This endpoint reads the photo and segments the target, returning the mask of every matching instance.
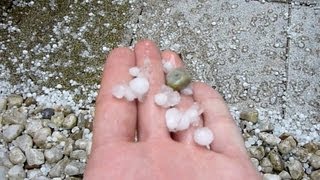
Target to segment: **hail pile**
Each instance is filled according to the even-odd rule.
[[[165,118],[167,127],[170,132],[176,132],[186,130],[192,126],[196,128],[194,132],[194,141],[198,144],[202,146],[207,146],[212,143],[214,137],[212,132],[209,128],[200,126],[200,117],[203,111],[198,103],[194,102],[190,107],[185,110],[182,110],[176,107],[180,102],[181,98],[180,93],[186,95],[192,95],[193,93],[190,83],[191,81],[191,76],[185,69],[181,68],[174,68],[173,64],[167,61],[163,63],[163,69],[166,74],[166,84],[162,85],[158,93],[154,97],[154,101],[157,105],[167,109],[165,114]],[[128,82],[117,85],[112,88],[112,93],[115,98],[121,99],[125,99],[131,101],[138,99],[139,101],[143,101],[143,97],[145,96],[149,89],[150,85],[148,79],[147,67],[133,67],[129,69],[129,74],[133,76],[133,79]]]

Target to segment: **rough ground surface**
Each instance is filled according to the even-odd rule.
[[[52,0],[46,1],[2,0],[0,4],[0,140],[0,179],[26,177],[30,179],[42,176],[64,178],[81,178],[91,143],[91,123],[104,57],[115,46],[131,46],[139,39],[148,38],[157,42],[161,49],[171,49],[181,54],[194,79],[204,81],[218,90],[229,104],[231,111],[242,130],[251,157],[258,170],[266,174],[265,178],[279,177],[297,179],[305,178],[320,179],[320,154],[319,150],[320,132],[320,0],[221,0],[147,1],[131,0],[95,1],[91,0],[77,1]],[[250,122],[239,120],[240,112],[253,113],[255,109],[259,112],[258,120],[249,119]],[[54,108],[54,116],[42,117],[51,113],[45,107]],[[17,94],[22,96],[11,96]]]

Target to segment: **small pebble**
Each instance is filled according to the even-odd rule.
[[[20,165],[16,165],[14,166],[8,171],[8,175],[9,179],[15,179],[19,180],[20,179],[24,179],[26,176],[26,174],[22,166]]]
[[[284,163],[280,155],[276,150],[273,150],[269,152],[268,157],[273,166],[273,169],[276,171],[281,172],[284,168]]]
[[[24,102],[27,107],[29,106],[37,103],[36,99],[32,97],[27,97],[29,98],[26,98],[25,102]]]
[[[17,107],[20,107],[22,105],[23,101],[23,99],[21,95],[13,94],[11,96],[10,94],[7,98],[7,105],[9,110],[10,108],[15,106]]]
[[[41,129],[43,128],[42,121],[43,120],[37,119],[32,119],[28,122],[30,123],[27,123],[26,128],[26,133],[32,136]]]
[[[320,156],[315,154],[312,154],[309,160],[311,165],[314,169],[320,169]]]
[[[290,180],[291,178],[290,174],[286,171],[281,171],[279,174],[279,177],[280,175],[281,179],[286,180]]]
[[[166,78],[166,85],[167,85],[173,89],[179,91],[183,89],[189,85],[191,81],[191,76],[189,72],[186,69],[182,68],[177,68],[167,73]]]
[[[64,170],[65,174],[71,176],[76,175],[83,174],[85,166],[85,163],[83,163],[75,161],[71,161],[71,162],[67,164]]]
[[[16,138],[16,141],[15,139],[14,144],[20,148],[21,150],[25,152],[25,151],[33,146],[33,142],[32,138],[28,135],[26,134],[24,134]]]
[[[0,165],[0,180],[5,180],[8,178],[6,176],[9,170],[7,167],[3,166]]]
[[[297,160],[294,159],[294,160],[287,162],[286,165],[288,169],[292,179],[300,179],[302,178],[304,174],[304,170],[301,163]]]
[[[267,173],[272,173],[273,167],[273,166],[270,160],[268,159],[270,158],[263,158],[260,164],[262,172]]]
[[[32,166],[33,165],[39,165],[43,164],[45,160],[44,157],[43,153],[38,149],[30,149],[26,150],[26,156],[28,165]]]
[[[14,108],[7,110],[3,115],[3,124],[26,124],[27,119],[27,115],[24,113],[20,111],[16,108]]]
[[[275,174],[264,174],[263,176],[263,180],[281,180],[281,177],[279,175]]]
[[[64,113],[62,112],[56,112],[51,118],[51,122],[52,122],[59,127],[62,125],[65,117],[64,118]]]
[[[0,113],[5,111],[7,106],[7,99],[3,98],[0,98]]]
[[[66,156],[65,158],[61,160],[57,163],[50,169],[49,176],[52,178],[56,177],[60,177],[63,173],[66,166],[69,162],[69,160]]]
[[[201,127],[203,128],[197,128],[194,133],[194,136],[193,136],[196,143],[203,146],[207,146],[211,144],[213,141],[214,137],[212,132],[209,128],[205,127]]]
[[[319,180],[320,178],[320,169],[318,170],[316,170],[312,172],[310,176],[312,180]]]
[[[279,152],[284,155],[290,153],[297,145],[297,143],[295,139],[291,136],[287,137],[286,139],[282,140],[281,141],[278,145]]]
[[[77,123],[77,116],[76,118],[75,114],[70,114],[66,116],[62,124],[63,127],[67,129],[72,129]]]
[[[46,108],[42,110],[41,113],[43,119],[51,119],[51,118],[55,113],[54,109],[50,108]]]
[[[261,159],[265,156],[265,152],[264,147],[260,146],[252,146],[248,148],[249,152],[251,157],[257,158],[259,160],[263,160]]]
[[[14,140],[15,138],[19,136],[24,129],[24,126],[19,124],[15,124],[11,125],[7,128],[4,130],[3,131],[3,137],[6,142],[10,142]]]
[[[269,133],[264,132],[260,132],[262,133],[259,133],[259,138],[268,144],[272,146],[275,146],[281,142],[281,139],[274,135]]]
[[[243,120],[248,121],[253,123],[257,123],[258,121],[259,114],[257,110],[251,110],[249,111],[244,111],[240,113],[240,119]]]
[[[57,162],[62,159],[63,155],[63,150],[59,148],[55,147],[54,147],[50,149],[46,149],[44,152],[44,156],[47,162],[49,163],[53,163]]]
[[[16,165],[19,164],[23,164],[26,160],[26,158],[24,154],[19,148],[16,147],[12,149],[9,153],[9,158],[12,163]]]
[[[39,147],[45,147],[45,145],[47,141],[48,136],[52,135],[51,134],[51,129],[49,128],[43,128],[39,130],[34,134],[33,139],[34,143]]]

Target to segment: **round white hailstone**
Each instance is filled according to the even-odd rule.
[[[155,95],[154,98],[156,104],[160,106],[165,106],[168,100],[168,96],[165,94],[163,93],[159,93]]]
[[[174,68],[174,67],[173,63],[172,63],[168,61],[164,62],[163,60],[163,69],[165,73],[167,73],[173,70]]]
[[[186,116],[185,116],[184,112],[183,114],[179,122],[178,121],[178,125],[176,129],[178,131],[180,131],[185,130],[189,128],[191,120],[190,121],[190,117]]]
[[[149,83],[147,79],[142,77],[138,77],[133,79],[129,82],[129,86],[133,92],[134,93],[137,95],[144,95],[149,89]]]
[[[167,105],[168,107],[177,105],[177,103],[178,105],[181,99],[180,95],[177,91],[173,91],[173,89],[168,95],[169,99],[168,97]]]
[[[128,101],[132,101],[137,97],[132,90],[133,89],[131,89],[128,87],[125,88],[125,92],[124,96]]]
[[[212,131],[207,127],[200,127],[202,128],[197,128],[194,133],[194,141],[198,144],[203,146],[207,146],[207,145],[211,144],[214,138]]]
[[[212,143],[213,139],[213,134],[211,130],[209,128],[205,127],[200,127],[202,128],[198,128],[194,131],[193,138],[196,143],[203,146],[206,146]]]
[[[185,95],[192,95],[193,93],[192,87],[193,86],[189,85],[187,87],[181,90],[181,93]]]
[[[136,67],[133,67],[129,69],[129,74],[135,77],[139,75],[140,73],[140,68]]]
[[[171,108],[167,110],[165,116],[167,128],[170,130],[168,131],[175,132],[179,122],[181,118],[182,113],[176,108]]]
[[[126,89],[125,85],[117,85],[113,87],[112,90],[112,95],[119,99],[123,98],[125,95],[127,87]]]

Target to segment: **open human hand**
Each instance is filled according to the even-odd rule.
[[[180,104],[177,106],[181,109],[186,109],[195,101],[199,103],[204,111],[201,123],[213,131],[215,138],[209,149],[196,144],[193,139],[193,134],[195,126],[183,131],[171,133],[167,129],[165,121],[165,109],[155,104],[154,96],[165,82],[165,77],[162,67],[162,59],[169,61],[177,67],[183,66],[182,60],[174,52],[168,51],[161,52],[154,43],[148,40],[144,40],[137,43],[134,50],[127,48],[116,48],[110,53],[105,64],[101,86],[96,102],[96,109],[93,134],[93,146],[85,173],[85,179],[135,179],[139,180],[150,179],[168,180],[173,179],[191,180],[222,179],[238,180],[261,179],[260,175],[253,166],[248,156],[239,130],[234,122],[222,97],[213,89],[203,83],[193,83],[193,96],[182,95]],[[120,83],[127,82],[132,78],[128,72],[129,68],[136,66],[143,66],[146,58],[150,60],[150,70],[149,77],[150,88],[142,102],[134,101],[129,102],[123,99],[118,99],[112,96],[112,87]],[[137,131],[138,142],[134,142]]]

